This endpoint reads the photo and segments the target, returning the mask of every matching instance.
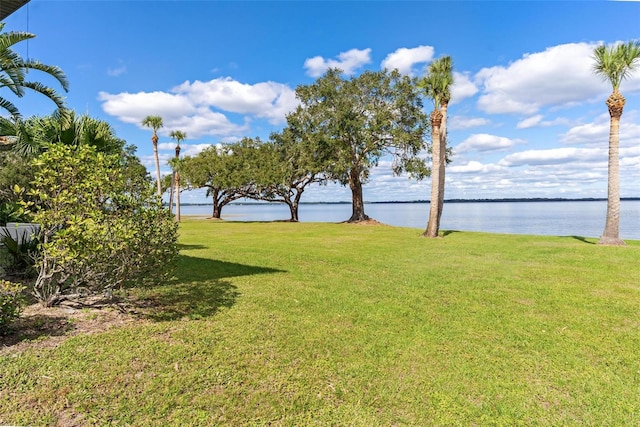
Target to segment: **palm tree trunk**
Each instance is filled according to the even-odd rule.
[[[181,221],[180,198],[180,174],[179,172],[175,172],[175,176],[176,198],[176,221],[179,222]]]
[[[157,135],[154,134],[152,138],[154,154],[156,170],[157,188],[158,196],[162,198],[161,182],[160,167],[159,163],[158,146],[158,139]]]
[[[429,218],[426,230],[423,234],[424,237],[434,238],[438,237],[439,227],[439,219],[440,181],[441,173],[440,169],[443,167],[441,161],[440,124],[441,126],[442,113],[435,109],[431,114],[432,136],[432,160],[431,183],[431,194],[430,201]]]
[[[620,120],[625,101],[621,94],[614,92],[607,101],[610,114],[609,153],[608,158],[608,191],[606,221],[604,231],[597,244],[608,245],[625,245],[625,243],[619,236],[620,208],[620,191],[619,168],[619,132]]]
[[[169,207],[170,213],[174,212],[173,211],[174,196],[175,180],[175,172],[173,172],[172,177],[170,190]]]
[[[446,156],[446,148],[447,142],[446,138],[447,126],[447,113],[448,103],[444,101],[441,106],[442,120],[439,130],[440,150],[440,158],[439,183],[438,206],[438,230],[440,225],[443,210],[445,189]]]

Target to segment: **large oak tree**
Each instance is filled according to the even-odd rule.
[[[328,177],[350,188],[352,195],[352,214],[348,221],[357,222],[369,219],[365,212],[362,185],[368,181],[371,171],[383,156],[393,156],[393,171],[398,174],[406,170],[419,178],[429,175],[425,161],[417,156],[426,148],[425,135],[428,129],[428,121],[422,110],[422,101],[414,80],[395,71],[367,71],[356,77],[344,80],[339,69],[330,69],[313,84],[300,86],[296,90],[296,94],[301,103],[297,109],[287,116],[288,128],[299,135],[303,134],[312,141],[319,153],[331,156],[327,168]]]

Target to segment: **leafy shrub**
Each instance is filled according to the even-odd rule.
[[[120,156],[101,153],[89,146],[72,147],[53,146],[35,161],[36,173],[29,195],[36,201],[27,207],[36,210],[33,221],[41,225],[41,255],[36,265],[39,272],[32,293],[46,306],[52,305],[79,289],[93,294],[111,292],[114,288],[161,282],[167,278],[177,254],[177,224],[168,209],[164,208],[144,175],[127,173]]]
[[[6,280],[0,280],[0,335],[4,335],[8,332],[8,328],[10,324],[15,318],[19,317],[23,302],[23,297],[22,292],[25,288],[23,286]]]

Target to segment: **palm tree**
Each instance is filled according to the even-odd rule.
[[[18,43],[35,37],[35,35],[27,32],[0,33],[0,88],[8,88],[16,97],[23,97],[28,89],[44,95],[54,102],[60,111],[65,110],[64,100],[55,90],[39,82],[25,80],[27,73],[31,70],[36,70],[47,74],[57,80],[65,92],[68,92],[69,84],[66,76],[60,67],[43,64],[33,59],[24,59],[12,50],[12,47]],[[17,107],[8,99],[0,96],[0,108],[6,111],[15,119],[20,119],[20,113]],[[0,23],[0,32],[4,27],[6,23]]]
[[[433,99],[434,109],[430,116],[432,131],[432,172],[430,208],[428,224],[423,236],[434,238],[438,236],[444,200],[446,156],[446,130],[447,110],[451,95],[450,88],[453,83],[453,76],[452,71],[453,67],[451,57],[445,56],[434,61],[430,64],[427,75],[421,80],[420,85],[428,96]]]
[[[29,70],[35,70],[47,74],[59,82],[65,92],[70,88],[65,73],[58,67],[43,64],[36,60],[30,59],[25,60],[11,49],[18,43],[35,37],[35,35],[25,32],[15,32],[1,33],[5,23],[0,23],[0,89],[5,88],[9,89],[15,97],[21,98],[26,94],[27,89],[44,95],[54,102],[58,108],[57,112],[60,116],[61,126],[68,124],[68,116],[65,109],[63,98],[53,89],[41,83],[25,80]],[[20,139],[20,135],[24,130],[20,112],[16,105],[4,96],[0,96],[0,108],[10,114],[10,118],[0,116],[0,135],[14,143]]]
[[[595,63],[593,69],[595,73],[611,83],[613,91],[606,101],[610,116],[609,148],[608,165],[608,192],[606,222],[604,231],[598,242],[599,244],[612,245],[625,245],[624,241],[619,236],[620,204],[619,159],[619,129],[621,117],[625,103],[625,98],[619,91],[620,84],[636,67],[640,60],[640,42],[636,41],[629,42],[611,46],[599,45],[594,50],[594,57]]]
[[[179,157],[181,148],[180,144],[186,137],[186,133],[178,130],[170,132],[170,138],[177,140],[177,144],[175,150],[175,160],[172,165],[174,169],[174,176],[176,196],[176,219],[179,223],[181,219],[180,210],[180,166]]]
[[[158,197],[162,197],[161,179],[159,163],[158,148],[158,141],[157,130],[163,127],[163,119],[159,116],[155,116],[151,115],[144,118],[141,124],[145,127],[151,128],[153,131],[152,140],[154,152],[156,170],[157,188]]]
[[[32,116],[25,120],[19,120],[13,124],[15,137],[11,148],[19,155],[28,158],[36,156],[47,150],[51,144],[61,144],[73,146],[88,145],[94,146],[100,152],[120,154],[124,147],[125,141],[117,137],[111,125],[104,121],[86,115],[78,116],[73,110],[66,110],[66,120],[63,119],[59,109],[52,114],[44,117]]]

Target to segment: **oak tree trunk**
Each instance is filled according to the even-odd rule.
[[[297,188],[296,194],[292,202],[287,205],[289,205],[291,218],[290,219],[291,222],[297,222],[299,221],[299,217],[298,213],[299,209],[299,205],[302,194],[304,190],[299,188]]]
[[[363,197],[362,184],[359,171],[355,168],[352,168],[349,179],[349,184],[352,194],[352,214],[350,218],[347,222],[357,222],[369,220],[370,218],[365,214]]]
[[[297,222],[299,221],[298,214],[298,208],[299,204],[295,201],[289,204],[288,204],[290,211],[290,221],[293,222]]]
[[[213,205],[212,218],[215,219],[221,219],[221,211],[222,207],[220,203],[219,194],[219,190],[215,189],[211,189],[211,193],[213,201]]]

